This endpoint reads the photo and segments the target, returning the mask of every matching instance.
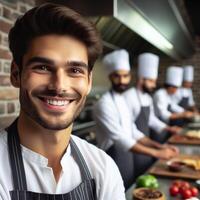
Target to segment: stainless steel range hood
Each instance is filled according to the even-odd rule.
[[[180,14],[175,0],[150,0],[152,1],[144,0],[102,0],[98,1],[90,0],[51,0],[47,2],[59,3],[70,7],[82,14],[90,18],[96,25],[101,34],[106,52],[112,49],[125,48],[132,54],[136,55],[144,51],[148,51],[155,52],[160,54],[164,53],[174,59],[184,58],[190,56],[194,51],[194,46],[192,36],[188,30],[181,15]],[[38,0],[37,3],[42,3],[48,1],[42,0]]]

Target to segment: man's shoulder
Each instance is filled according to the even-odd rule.
[[[162,95],[166,93],[166,90],[163,88],[158,89],[155,93],[154,96]]]

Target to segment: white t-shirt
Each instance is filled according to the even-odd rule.
[[[74,189],[82,182],[81,177],[80,170],[71,153],[71,149],[69,144],[66,152],[63,156],[61,160],[62,171],[58,183],[56,183],[53,173],[52,168],[48,167],[48,159],[37,153],[30,150],[23,146],[22,147],[22,153],[26,176],[28,190],[33,192],[55,194],[62,194],[67,193]],[[73,139],[83,156],[91,174],[92,178],[94,178],[96,183],[96,191],[98,200],[125,200],[125,196],[123,182],[118,169],[116,165],[112,159],[104,152],[94,146],[79,138],[75,136],[72,136]],[[12,176],[9,160],[7,140],[7,132],[3,130],[0,134],[0,200],[10,200],[9,190],[13,190]]]

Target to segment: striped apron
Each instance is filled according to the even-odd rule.
[[[8,145],[10,161],[14,186],[14,190],[10,192],[11,200],[97,200],[96,193],[95,180],[92,178],[88,168],[84,159],[80,151],[77,146],[71,138],[70,142],[71,148],[72,149],[72,153],[76,161],[79,166],[81,173],[82,183],[70,192],[65,194],[48,194],[32,192],[27,190],[27,187],[25,171],[21,152],[21,148],[17,128],[17,120],[7,129],[8,133]]]

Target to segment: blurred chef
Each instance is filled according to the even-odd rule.
[[[153,133],[152,133],[156,140],[160,142],[164,142],[167,135],[165,132],[168,131],[175,133],[181,130],[179,127],[171,127],[167,125],[167,124],[163,122],[156,116],[154,112],[153,101],[151,95],[154,91],[156,87],[156,83],[158,74],[159,58],[157,55],[150,53],[144,53],[138,56],[138,73],[137,88],[132,87],[123,94],[127,102],[129,109],[131,110],[133,123],[135,123],[138,130],[139,130],[146,135],[150,137],[150,128],[154,130],[157,133],[155,137]],[[140,154],[134,154],[135,168],[137,175],[143,173],[145,169],[149,167],[149,165],[152,161],[151,157]],[[144,165],[144,160],[146,161]]]
[[[195,101],[194,103],[192,88],[194,76],[194,70],[193,66],[189,65],[188,66],[184,66],[183,76],[183,80],[182,87],[178,90],[177,95],[178,100],[178,104],[182,107],[187,110],[196,111],[197,113],[197,108],[195,106]]]
[[[134,180],[134,163],[133,156],[132,152],[138,152],[152,156],[165,159],[171,158],[177,154],[177,153],[173,148],[169,147],[163,146],[147,138],[142,132],[138,130],[133,122],[131,113],[125,100],[123,93],[128,87],[131,80],[130,66],[129,61],[129,55],[127,51],[122,49],[114,51],[106,55],[103,59],[103,65],[107,68],[109,79],[112,85],[111,89],[104,94],[94,107],[94,118],[96,122],[97,126],[96,134],[99,147],[106,151],[110,156],[114,159],[118,166],[125,184],[126,188],[132,184]],[[146,162],[144,159],[144,164]]]
[[[183,69],[180,67],[174,66],[170,66],[167,70],[166,78],[165,83],[165,87],[160,89],[155,93],[154,98],[154,105],[155,111],[158,117],[165,122],[174,125],[183,125],[185,119],[191,119],[194,115],[193,113],[189,111],[185,111],[184,108],[178,105],[177,100],[176,93],[178,89],[182,84],[183,76]]]

